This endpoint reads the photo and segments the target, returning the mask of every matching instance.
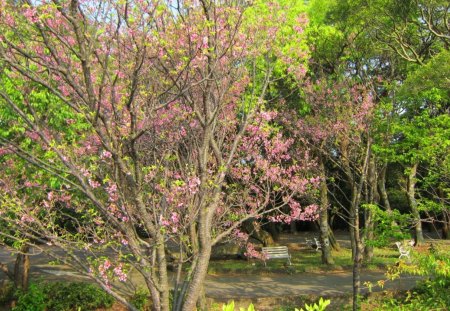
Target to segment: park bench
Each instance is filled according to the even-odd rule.
[[[291,264],[291,257],[288,250],[287,246],[275,246],[273,247],[264,247],[262,248],[263,258],[265,266],[266,266],[266,261],[272,259],[287,259],[290,266]]]
[[[312,241],[310,238],[306,237],[305,240],[306,244],[310,246],[316,250],[317,251],[322,248],[322,244],[320,242],[318,238],[314,237]]]
[[[410,259],[410,249],[406,249],[402,244],[401,242],[397,242],[395,243],[397,247],[400,254],[399,259],[403,257],[408,257],[406,258]]]
[[[314,237],[316,251],[317,251],[322,248],[322,245],[318,238]]]

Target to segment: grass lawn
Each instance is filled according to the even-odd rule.
[[[303,246],[301,247],[289,247],[291,256],[292,265],[290,267],[285,259],[271,260],[267,261],[267,266],[265,266],[263,261],[258,259],[249,259],[211,260],[209,267],[209,274],[221,274],[225,273],[248,274],[281,273],[302,273],[307,272],[316,273],[334,271],[350,270],[352,266],[351,255],[351,250],[347,248],[343,248],[339,251],[333,251],[332,253],[335,264],[330,266],[321,263],[321,252],[315,250],[310,247]],[[378,270],[383,269],[398,262],[399,252],[393,244],[392,246],[380,248],[374,248],[374,255],[371,261],[364,263],[363,268],[370,270]],[[432,243],[437,247],[450,253],[450,240],[433,240]],[[425,245],[419,248],[415,248],[412,253],[425,251],[429,246],[431,242],[427,241]]]
[[[292,266],[289,266],[286,259],[271,260],[267,261],[267,266],[265,266],[263,261],[258,259],[226,260],[214,260],[210,262],[209,270],[209,274],[219,274],[226,273],[247,274],[272,273],[288,273],[319,272],[350,269],[352,265],[351,258],[351,250],[343,248],[339,251],[333,251],[333,257],[336,264],[329,266],[321,263],[321,252],[311,249],[303,248],[299,250],[290,250]],[[392,247],[387,248],[376,248],[374,251],[374,257],[370,263],[365,263],[365,268],[374,270],[382,268],[395,263],[398,259],[398,251]]]

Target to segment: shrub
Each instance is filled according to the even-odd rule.
[[[18,290],[15,295],[17,299],[16,306],[11,310],[16,311],[45,311],[47,306],[46,301],[46,297],[43,290],[43,287],[33,283],[31,283],[27,291]]]
[[[113,297],[108,294],[97,286],[88,283],[74,282],[67,283],[65,282],[57,282],[55,283],[47,283],[44,289],[48,302],[47,306],[49,310],[60,311],[69,311],[81,309],[82,310],[94,310],[101,307],[105,307],[106,308],[111,307],[114,301]]]
[[[134,307],[141,311],[146,311],[150,310],[150,306],[149,293],[147,290],[143,289],[138,289],[133,296],[130,301]]]
[[[97,286],[91,284],[79,282],[51,282],[49,283],[42,283],[38,284],[32,283],[26,292],[19,290],[15,294],[17,301],[16,307],[13,308],[13,311],[42,311],[46,310],[59,311],[76,311],[81,310],[85,311],[94,310],[98,308],[107,308],[112,306],[114,299]]]

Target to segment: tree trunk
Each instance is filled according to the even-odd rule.
[[[157,250],[156,248],[157,254],[158,270],[159,282],[161,289],[160,295],[161,311],[170,311],[170,297],[169,282],[167,270],[167,262],[165,250],[165,245],[164,238],[163,234],[159,233],[157,237],[158,241]]]
[[[29,273],[30,265],[28,252],[29,252],[29,245],[23,245],[20,250],[20,253],[17,255],[14,267],[14,282],[16,287],[21,289],[25,291],[28,289],[29,279]]]
[[[363,187],[366,182],[370,164],[371,154],[371,140],[369,136],[366,148],[366,154],[363,162],[360,179],[358,185],[354,184],[353,190],[354,191],[354,197],[352,194],[352,206],[354,214],[351,215],[351,230],[353,233],[355,241],[354,253],[352,253],[353,265],[353,311],[359,310],[360,282],[360,276],[363,254],[364,244],[360,234],[359,207],[361,200],[361,196]]]
[[[321,171],[320,196],[320,210],[319,214],[320,236],[320,240],[322,244],[322,263],[329,265],[335,264],[331,253],[331,244],[329,238],[329,234],[330,230],[328,222],[328,209],[329,205],[328,198],[328,189],[326,181],[325,168],[323,161],[324,160],[320,160],[319,166]]]
[[[338,251],[340,251],[340,246],[337,240],[336,239],[334,234],[332,230],[329,225],[328,237],[333,250]]]
[[[355,260],[355,256],[357,252],[357,242],[356,235],[355,237],[356,232],[353,227],[356,221],[356,218],[359,218],[358,212],[359,213],[358,208],[356,205],[356,201],[357,201],[355,197],[356,195],[356,185],[353,185],[351,198],[349,215],[350,221],[349,220],[350,226],[350,237],[352,253],[352,258],[353,262]]]
[[[417,200],[415,198],[415,190],[416,178],[418,163],[414,163],[409,169],[407,176],[407,197],[409,206],[414,219],[415,225],[414,223],[415,229],[415,239],[416,245],[424,244],[424,240],[421,220],[420,215],[418,208]]]
[[[386,176],[387,166],[388,165],[384,164],[378,176],[378,180],[377,183],[379,194],[380,194],[381,202],[386,211],[390,212],[392,211],[386,189]]]
[[[354,257],[353,264],[353,311],[357,311],[361,308],[359,308],[360,288],[360,278],[362,259],[363,259],[362,252],[362,247],[359,235],[359,228],[356,226],[359,226],[359,222],[358,219],[355,223],[355,228],[354,228],[356,240],[357,247],[356,248],[356,253]]]
[[[201,248],[198,259],[192,279],[189,284],[187,291],[186,297],[182,309],[184,311],[192,311],[196,309],[197,302],[201,294],[202,286],[203,286],[203,282],[206,276],[209,262],[211,251],[211,247]]]
[[[449,235],[450,225],[450,217],[448,212],[444,210],[442,213],[443,213],[443,220],[442,235],[442,239],[450,239],[450,233]]]
[[[374,239],[374,230],[373,213],[371,209],[369,208],[370,209],[365,209],[364,213],[365,223],[365,241],[370,241]],[[372,260],[374,252],[374,247],[365,243],[364,252],[364,259],[366,262],[370,262]]]
[[[368,179],[368,202],[374,205],[378,205],[379,201],[379,197],[377,189],[377,174],[375,162],[375,157],[372,156],[369,162]],[[364,241],[369,241],[374,240],[374,229],[373,212],[370,207],[365,209],[364,213],[365,223],[364,221],[365,229]],[[374,250],[372,245],[364,243],[365,244],[364,251],[364,255],[365,261],[370,262],[372,259]]]
[[[196,310],[196,307],[202,292],[203,283],[207,274],[207,271],[211,255],[212,248],[211,227],[211,221],[214,214],[210,212],[215,210],[215,205],[209,205],[201,207],[198,222],[198,246],[199,246],[197,259],[192,269],[192,277],[189,281],[189,284],[186,293],[185,299],[182,307],[182,311],[191,311]],[[217,202],[218,195],[213,201]]]

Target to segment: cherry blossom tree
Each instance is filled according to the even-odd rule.
[[[238,227],[246,220],[267,215],[278,221],[315,218],[315,206],[303,208],[297,200],[319,182],[309,171],[311,163],[295,161],[292,156],[292,140],[286,139],[276,127],[275,113],[264,109],[264,101],[275,70],[286,73],[294,81],[301,81],[306,70],[303,66],[306,54],[301,45],[305,16],[285,16],[289,5],[259,2],[247,10],[231,1],[54,1],[24,1],[20,6],[0,0],[0,60],[3,80],[13,87],[0,86],[1,110],[12,116],[1,127],[16,129],[1,135],[2,189],[7,195],[2,198],[0,216],[11,225],[0,235],[18,239],[12,232],[19,232],[26,237],[25,243],[36,247],[93,279],[112,295],[131,309],[135,309],[113,282],[120,281],[129,284],[128,275],[134,270],[144,279],[151,296],[154,310],[169,310],[170,283],[168,273],[169,261],[177,267],[172,310],[193,310],[202,295],[202,287],[213,246],[230,235],[242,237]],[[37,171],[20,174],[14,169],[21,160],[33,165]],[[283,30],[287,27],[295,29],[287,35]],[[63,249],[65,254],[56,253],[55,249]]]
[[[372,205],[377,185],[372,181],[376,173],[374,168],[375,164],[372,152],[374,113],[375,104],[372,97],[374,93],[369,87],[354,82],[350,80],[338,82],[334,81],[331,87],[330,81],[320,80],[313,83],[307,82],[304,88],[304,94],[310,109],[309,115],[298,121],[298,129],[308,138],[320,156],[322,161],[326,160],[331,162],[343,175],[345,184],[348,189],[349,195],[344,202],[338,202],[345,211],[343,218],[348,221],[351,240],[353,265],[354,309],[359,307],[357,303],[360,286],[360,269],[362,264],[365,242],[370,239],[370,227],[373,223],[370,212],[361,208],[364,203]],[[365,230],[361,230],[362,226],[360,220],[362,213],[364,217]],[[324,167],[320,165],[322,179],[325,175]],[[327,239],[327,232],[322,232],[322,238]],[[327,205],[320,208],[327,208]]]

